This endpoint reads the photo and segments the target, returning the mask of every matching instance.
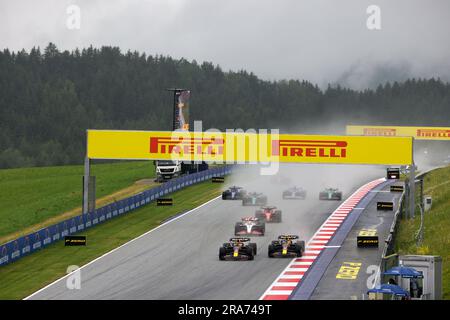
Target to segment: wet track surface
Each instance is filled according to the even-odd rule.
[[[275,183],[267,177],[254,176],[244,179],[238,183],[249,191],[262,191],[268,193],[268,204],[278,206],[283,212],[283,223],[266,223],[266,235],[262,237],[252,237],[258,246],[258,254],[253,261],[219,261],[218,256],[219,247],[230,238],[234,236],[234,225],[241,217],[253,215],[257,207],[242,207],[242,202],[216,199],[201,207],[168,223],[108,254],[81,269],[81,290],[68,290],[64,278],[30,297],[32,299],[258,299],[288,264],[291,259],[270,259],[267,255],[267,245],[282,233],[299,234],[301,239],[307,241],[333,210],[339,205],[342,201],[318,201],[318,192],[308,192],[307,200],[282,200],[281,191],[289,186]],[[373,174],[348,176],[343,199],[367,181],[381,176],[379,171]],[[308,184],[298,184],[308,189]]]

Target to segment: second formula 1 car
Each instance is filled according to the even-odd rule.
[[[253,192],[249,192],[251,193],[247,193],[242,199],[242,205],[245,206],[263,206],[267,204],[267,196],[261,193]]]
[[[249,238],[235,237],[237,238],[232,238],[219,249],[219,260],[254,260],[254,257],[257,253],[257,247],[256,243],[251,243]]]
[[[342,192],[335,188],[326,188],[326,189],[320,192],[319,195],[319,200],[342,200]]]
[[[255,217],[262,221],[267,222],[281,222],[282,220],[282,211],[278,209],[274,206],[262,206],[261,209],[257,210],[255,213]]]
[[[297,240],[299,237],[296,235],[280,235],[277,240],[272,241],[272,242],[268,247],[268,255],[270,258],[277,257],[293,257],[291,256],[301,257],[305,250],[305,242]]]
[[[282,197],[284,199],[298,199],[302,200],[306,199],[306,190],[300,187],[294,187],[288,189],[284,191],[283,190]]]
[[[265,222],[255,217],[246,217],[241,219],[241,222],[237,222],[235,225],[235,235],[238,236],[249,236],[253,235],[260,236],[264,236],[265,232]]]
[[[242,187],[235,186],[231,186],[230,188],[222,192],[222,199],[225,200],[243,200],[241,199],[245,196],[246,192]]]

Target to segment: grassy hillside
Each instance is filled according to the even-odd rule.
[[[88,243],[87,247],[65,247],[63,241],[57,242],[40,251],[23,258],[14,263],[0,267],[0,299],[21,299],[59,278],[65,275],[67,267],[71,265],[81,266],[94,259],[134,238],[157,226],[165,219],[171,216],[191,209],[219,195],[223,184],[204,182],[171,194],[175,204],[170,207],[159,207],[152,203],[128,214],[113,219],[90,229],[82,234],[87,236]]]
[[[44,167],[0,170],[0,243],[4,242],[11,235],[30,226],[35,225],[68,211],[81,206],[82,200],[82,184],[83,166],[59,166],[57,167]],[[108,164],[99,164],[91,166],[92,175],[96,175],[96,190],[97,198],[116,192],[131,185],[138,180],[153,177],[154,173],[153,163],[148,161],[140,162],[123,162]]]
[[[450,299],[450,166],[432,171],[425,176],[424,185],[424,195],[432,195],[433,201],[432,210],[425,214],[424,233],[424,240],[422,246],[417,247],[414,238],[414,233],[418,230],[420,223],[420,214],[413,220],[402,220],[400,224],[399,231],[396,243],[396,249],[399,254],[414,254],[437,255],[441,256],[443,260],[443,299]]]

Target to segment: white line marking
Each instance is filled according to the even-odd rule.
[[[201,205],[186,212],[156,227],[137,237],[108,252],[82,266],[76,270],[80,270],[99,260],[112,253],[133,242],[166,225],[177,220],[194,211],[222,197],[220,195],[212,199],[205,203],[201,204]],[[66,275],[35,292],[23,299],[23,300],[27,300],[33,296],[41,292],[69,276],[71,274],[66,274]]]
[[[289,295],[291,294],[293,290],[271,290],[266,294],[271,295]],[[292,286],[294,286],[293,284]]]
[[[276,286],[281,287],[289,287],[296,286],[296,283],[292,282],[293,283],[285,282],[277,282]]]
[[[283,275],[283,279],[296,279],[300,281],[302,279],[303,275]],[[276,285],[276,282],[277,284],[279,279],[276,279],[278,280],[274,282],[273,285]],[[297,285],[295,282],[295,284],[292,282],[293,285]],[[271,285],[269,289],[272,287]]]

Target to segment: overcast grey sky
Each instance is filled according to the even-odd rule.
[[[389,80],[401,80],[407,77],[440,77],[446,81],[450,81],[450,0],[210,0],[28,0],[0,1],[0,48],[29,49],[34,46],[44,47],[48,42],[53,42],[61,49],[71,50],[78,47],[110,45],[118,46],[124,51],[129,49],[199,61],[210,61],[221,66],[225,70],[238,70],[243,69],[254,72],[259,77],[272,80],[289,78],[309,80],[322,86],[337,82],[358,89]],[[381,30],[367,30],[366,23],[368,16],[366,10],[369,5],[378,5],[381,10]],[[69,30],[65,24],[69,16],[66,11],[70,4],[77,4],[81,10],[81,29]]]

